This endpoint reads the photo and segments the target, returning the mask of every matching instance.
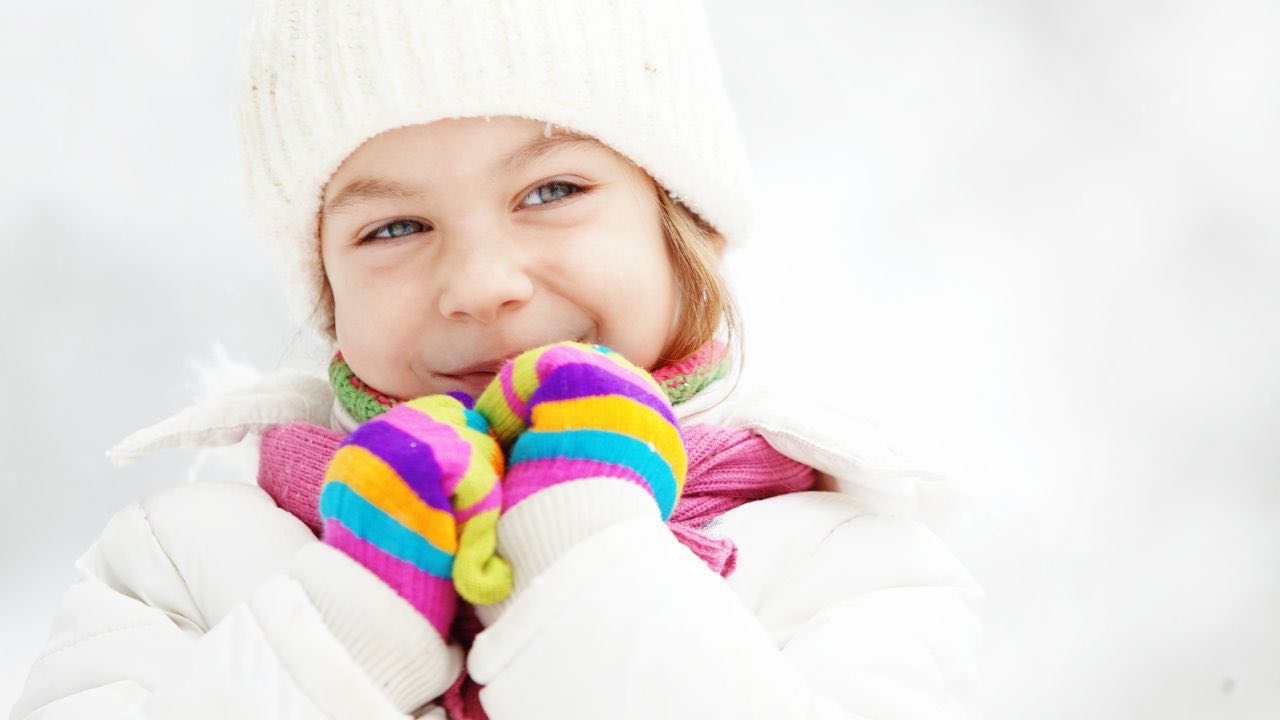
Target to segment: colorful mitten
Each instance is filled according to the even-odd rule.
[[[634,519],[668,520],[682,491],[687,470],[687,452],[670,402],[650,374],[604,346],[565,341],[529,350],[507,363],[477,400],[475,409],[485,416],[507,455],[507,471],[503,480],[502,514],[498,526],[498,553],[510,563],[515,576],[510,598],[489,606],[476,606],[477,617],[487,626],[493,624],[535,578],[578,543],[614,525]]]
[[[528,350],[506,364],[476,402],[476,410],[486,417],[504,451],[508,451],[508,468],[503,483],[503,513],[510,510],[531,495],[559,483],[586,478],[613,477],[639,485],[653,497],[663,521],[667,520],[680,496],[687,472],[687,453],[670,401],[651,375],[608,347],[572,342],[562,342]]]
[[[495,529],[500,508],[503,456],[484,418],[453,395],[432,395],[405,402],[363,423],[345,438],[327,468],[319,503],[324,542],[339,549],[378,576],[423,615],[447,642],[459,595],[473,603],[492,602],[508,594],[512,581],[510,565],[496,555]]]

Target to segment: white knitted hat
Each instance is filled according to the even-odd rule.
[[[700,1],[678,0],[258,0],[243,35],[236,79],[236,110],[251,220],[270,244],[285,273],[290,307],[299,321],[321,335],[333,316],[319,304],[323,283],[316,224],[326,182],[346,157],[367,139],[393,128],[446,118],[510,115],[530,118],[596,137],[649,172],[670,194],[724,235],[730,248],[740,246],[749,229],[751,172]]]

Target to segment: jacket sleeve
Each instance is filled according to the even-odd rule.
[[[171,488],[120,510],[77,564],[81,578],[63,595],[48,642],[31,669],[23,693],[10,716],[16,720],[115,718],[368,718],[444,717],[443,710],[427,702],[449,685],[461,669],[460,650],[427,645],[429,625],[373,575],[337,551],[317,541],[305,525],[280,509],[256,486],[196,482]]]
[[[490,718],[697,717],[905,720],[978,717],[977,623],[970,605],[982,592],[937,537],[915,521],[888,516],[863,515],[846,495],[809,491],[750,503],[726,514],[717,530],[739,542],[738,570],[727,583],[679,543],[661,522],[643,517],[616,525],[575,546],[542,574],[498,620],[477,637],[467,661],[473,678],[486,686],[480,696]]]

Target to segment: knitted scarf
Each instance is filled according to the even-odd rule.
[[[731,539],[706,536],[703,531],[713,518],[749,501],[812,488],[816,479],[812,469],[777,452],[753,430],[688,423],[681,428],[688,455],[688,470],[682,494],[667,523],[676,538],[724,578],[735,570],[737,549]],[[273,499],[319,534],[321,527],[317,502],[327,466],[343,437],[339,432],[302,422],[293,422],[269,428],[261,438],[258,483]],[[730,361],[725,344],[713,339],[685,360],[658,368],[651,373],[674,406],[682,403],[728,372]],[[333,358],[328,372],[340,405],[360,423],[402,402],[368,386],[354,374],[338,352]],[[487,718],[479,702],[479,686],[465,670],[441,699],[452,720]],[[469,605],[461,602],[451,637],[468,650],[473,639],[483,628]]]
[[[713,338],[687,359],[655,369],[651,374],[662,388],[672,405],[677,405],[692,397],[705,387],[729,373],[730,361],[726,346]],[[404,401],[379,392],[359,379],[347,364],[339,350],[334,356],[329,367],[329,378],[336,395],[343,407],[357,422],[362,423]]]

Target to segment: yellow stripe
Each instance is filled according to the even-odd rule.
[[[597,350],[589,344],[572,341],[566,341],[528,350],[512,359],[512,383],[516,396],[527,403],[540,386],[541,381],[537,374],[537,365],[543,354],[555,346],[572,346],[584,352],[605,358],[623,370],[625,375],[631,375],[645,383],[657,398],[666,398],[666,392],[650,373],[629,361],[620,352],[607,353]],[[485,389],[477,400],[475,409],[485,415],[496,434],[501,438],[504,446],[527,428],[509,405],[501,388],[501,380],[496,376],[494,381]]]
[[[439,510],[428,505],[416,495],[388,465],[367,449],[356,445],[348,445],[340,448],[328,466],[325,477],[326,481],[333,479],[341,480],[368,501],[382,510],[408,529],[421,535],[438,548],[449,553],[456,553],[457,545],[456,525],[452,513]]]
[[[512,383],[518,397],[526,403],[539,386],[540,381],[537,375],[536,368],[538,360],[551,346],[546,346],[532,351],[526,351],[513,360]]]
[[[466,425],[466,419],[464,413],[464,408],[458,400],[448,395],[437,394],[420,397],[409,401],[404,404],[439,422],[457,427]]]
[[[473,445],[471,457],[467,470],[455,489],[453,505],[459,511],[465,510],[487,496],[497,481],[497,477],[501,472],[501,455],[492,439],[485,436],[494,446],[495,453],[487,453]],[[494,454],[500,458],[495,461]]]
[[[615,395],[585,397],[539,403],[533,410],[532,427],[540,431],[555,431],[577,429],[597,429],[622,433],[653,444],[654,448],[671,468],[678,484],[682,487],[687,470],[687,452],[677,428],[651,407],[626,397]]]
[[[479,513],[464,524],[454,566],[454,584],[460,596],[474,605],[489,605],[505,598],[510,593],[513,583],[513,573],[510,564],[496,553],[497,534],[495,529],[500,512],[496,509]]]
[[[446,395],[433,395],[418,398],[404,403],[437,422],[448,425],[454,429],[462,439],[481,447],[486,454],[501,454],[496,440],[491,434],[478,431],[468,424],[464,406],[457,400]]]
[[[491,431],[503,442],[510,442],[526,429],[522,420],[517,417],[508,403],[502,388],[500,377],[495,377],[476,400],[474,409],[486,418],[490,426]]]

